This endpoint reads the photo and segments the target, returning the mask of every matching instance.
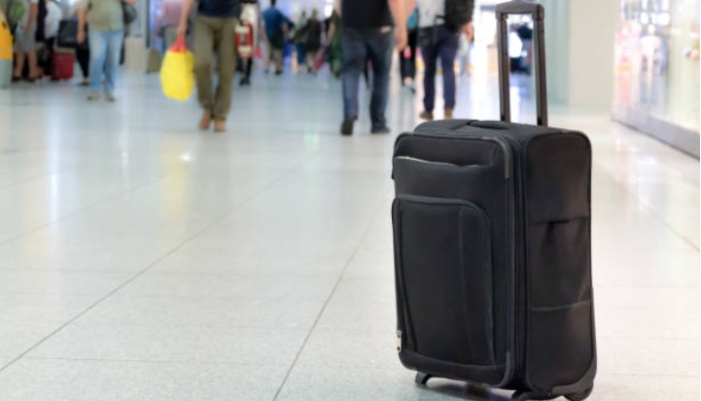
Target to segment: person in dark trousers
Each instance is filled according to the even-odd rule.
[[[453,112],[456,101],[456,85],[454,65],[459,45],[459,39],[461,31],[467,35],[468,42],[472,39],[473,31],[471,20],[474,6],[474,0],[418,0],[419,14],[419,42],[425,66],[424,77],[424,97],[423,101],[424,109],[419,116],[423,119],[432,121],[435,101],[435,81],[438,59],[440,59],[442,68],[444,101],[444,118],[449,119],[453,118]],[[462,27],[453,28],[446,25],[443,17],[446,1],[464,1],[467,5],[470,13],[466,25]]]
[[[389,88],[389,75],[391,64],[393,45],[403,49],[407,39],[406,21],[407,13],[405,0],[344,0],[339,2],[343,30],[341,41],[343,52],[343,63],[342,78],[344,109],[344,119],[341,126],[341,135],[352,135],[353,126],[358,117],[358,93],[359,79],[368,60],[372,63],[373,74],[372,93],[370,108],[371,120],[371,133],[388,133],[389,129],[386,122],[385,113]]]
[[[309,73],[316,73],[315,64],[319,50],[321,46],[322,34],[322,24],[318,17],[318,9],[313,9],[310,17],[306,24],[305,46],[306,56],[306,64]]]
[[[89,86],[89,72],[90,54],[90,50],[88,46],[82,45],[78,45],[76,48],[76,58],[78,62],[81,72],[83,78],[80,85],[85,87]]]
[[[233,77],[236,66],[235,43],[235,30],[242,7],[240,0],[198,0],[198,14],[194,22],[194,42],[195,76],[198,93],[198,99],[203,112],[199,125],[200,129],[205,130],[209,129],[213,119],[215,132],[226,132],[226,119],[230,111],[232,100],[232,87]],[[177,36],[184,38],[187,32],[188,20],[190,12],[195,0],[184,0]],[[214,55],[217,60],[217,67],[218,85],[214,93],[212,89],[212,70]]]
[[[399,49],[400,73],[402,81],[402,85],[408,87],[414,92],[414,83],[416,72],[416,54],[417,46],[418,24],[418,8],[415,8],[407,21],[408,41],[407,46],[403,49]]]
[[[282,13],[276,6],[276,0],[271,0],[271,6],[264,11],[262,16],[265,27],[265,31],[268,45],[269,57],[270,62],[275,65],[275,71],[276,75],[281,75],[283,71],[283,53],[288,33],[293,25],[289,18]]]
[[[83,78],[79,85],[85,87],[89,86],[89,75],[90,53],[88,41],[84,41],[83,43],[77,45],[75,49],[75,55],[81,71]],[[69,18],[77,20],[77,15],[79,11],[80,3],[73,8],[70,12]],[[89,25],[86,21],[85,27],[86,31],[89,30]]]
[[[260,27],[260,3],[244,2],[241,14],[241,23],[246,24],[250,24],[253,29],[253,54],[248,58],[241,61],[242,76],[239,83],[240,86],[247,86],[251,84],[251,77],[253,66],[253,61],[259,45]]]

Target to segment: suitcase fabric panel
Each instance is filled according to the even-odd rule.
[[[400,262],[401,280],[404,290],[404,302],[411,327],[410,331],[416,353],[443,361],[468,365],[494,365],[492,301],[492,272],[490,226],[489,218],[479,207],[470,202],[457,199],[428,198],[405,195],[397,198],[394,204],[395,231],[398,236],[398,253]]]
[[[590,250],[590,195],[591,147],[585,135],[571,133],[536,137],[525,143],[524,188],[526,226],[527,300],[528,309],[526,349],[526,380],[531,389],[546,393],[553,391],[555,387],[573,384],[583,378],[595,361],[594,330]]]
[[[475,138],[434,138],[417,135],[407,135],[398,140],[394,158],[393,174],[397,196],[412,195],[448,199],[457,199],[470,201],[485,211],[491,221],[490,238],[492,246],[491,254],[493,270],[492,289],[493,299],[492,310],[494,330],[494,345],[495,365],[504,365],[507,351],[507,331],[510,324],[507,318],[508,305],[510,298],[509,281],[510,269],[508,249],[510,245],[507,220],[509,203],[506,196],[513,181],[504,178],[505,162],[505,155],[502,148],[494,142]],[[425,150],[438,147],[452,153],[440,153],[428,154]],[[446,163],[446,159],[466,165]],[[428,159],[434,155],[431,162],[419,158]],[[395,232],[395,245],[399,234]]]

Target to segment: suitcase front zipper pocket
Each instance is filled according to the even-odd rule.
[[[493,326],[493,288],[490,225],[489,218],[479,206],[466,200],[437,198],[409,195],[399,195],[393,204],[393,216],[398,309],[400,316],[400,329],[403,336],[403,347],[430,358],[448,362],[470,365],[494,365]]]

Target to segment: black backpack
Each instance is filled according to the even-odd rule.
[[[459,31],[466,24],[472,20],[472,17],[474,5],[474,0],[445,0],[444,20],[446,27],[455,31]]]

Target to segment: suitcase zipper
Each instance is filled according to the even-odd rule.
[[[453,163],[432,161],[422,159],[409,156],[397,156],[396,159],[406,160],[414,162],[430,164],[441,165],[453,167],[465,167]]]
[[[463,134],[458,134],[448,131],[438,131],[429,134],[425,133],[415,133],[411,135],[416,136],[434,138],[439,138],[457,140],[461,139],[466,140],[481,140],[494,142],[502,148],[505,157],[504,178],[509,180],[513,162],[512,159],[512,155],[510,147],[501,137],[496,136],[492,137],[488,136],[482,136]],[[422,160],[409,157],[405,157],[408,159],[414,159],[418,161]],[[397,158],[403,158],[406,156],[394,156]],[[434,162],[438,164],[442,162]],[[447,165],[451,163],[443,163]]]
[[[513,184],[508,186],[510,192],[509,197],[510,208],[509,208],[511,227],[511,241],[512,291],[510,291],[512,298],[510,303],[513,322],[513,327],[511,331],[511,343],[513,347],[513,361],[512,372],[506,376],[509,377],[502,385],[506,385],[509,381],[521,381],[525,375],[525,347],[522,340],[525,340],[525,324],[523,316],[525,298],[523,293],[525,290],[525,283],[521,285],[523,273],[523,267],[517,264],[517,260],[523,260],[523,257],[519,258],[522,246],[519,240],[520,233],[523,228],[518,225],[517,220],[517,215],[523,212],[522,200],[516,200],[516,194],[521,193],[522,181],[522,176],[517,175],[514,169],[514,177]],[[521,147],[520,143],[507,137],[499,138],[508,147],[510,156],[514,159],[511,149]],[[511,162],[517,163],[516,159]]]

